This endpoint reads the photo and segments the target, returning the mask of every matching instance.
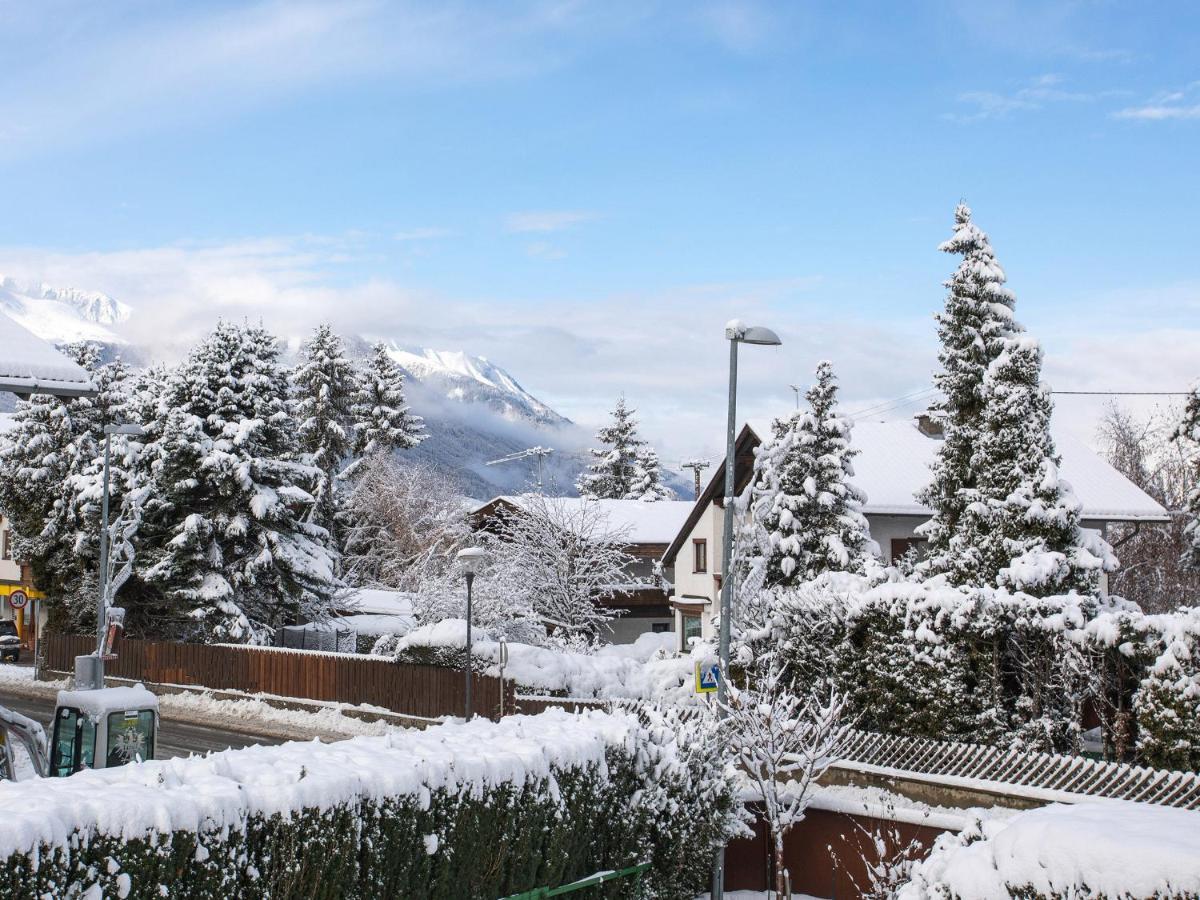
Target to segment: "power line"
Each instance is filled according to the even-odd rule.
[[[1053,395],[1074,395],[1097,396],[1188,396],[1191,392],[1181,391],[1049,391]]]
[[[856,418],[893,408],[896,404],[903,405],[904,402],[913,400],[922,396],[936,392],[936,388],[930,387],[926,387],[918,391],[882,402],[848,414],[850,418]]]

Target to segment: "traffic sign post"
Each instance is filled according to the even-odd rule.
[[[695,667],[695,692],[702,694],[717,692],[720,685],[720,666],[717,662],[706,663],[696,662]]]

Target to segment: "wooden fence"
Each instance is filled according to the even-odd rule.
[[[433,718],[445,715],[461,716],[464,712],[464,673],[444,667],[395,663],[386,659],[299,650],[160,642],[121,639],[117,644],[118,657],[105,663],[106,675],[156,684],[201,686],[217,690],[234,690],[316,700],[379,706],[404,715]],[[52,635],[42,638],[47,669],[68,674],[74,671],[74,657],[95,651],[95,638],[90,636]],[[500,679],[475,673],[472,683],[474,713],[496,719],[500,713],[502,690],[506,691],[504,710],[514,709],[512,683],[502,686]]]

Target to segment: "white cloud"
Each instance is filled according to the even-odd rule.
[[[235,115],[317,84],[387,76],[394,87],[509,77],[539,72],[558,65],[570,50],[567,39],[585,20],[574,5],[538,0],[504,7],[464,4],[414,5],[364,0],[276,2],[263,0],[248,4],[151,5],[130,14],[117,4],[74,4],[54,15],[38,3],[8,20],[0,31],[0,55],[6,59],[0,82],[0,153],[19,156],[67,139],[74,145],[117,135],[173,128],[179,124]]]
[[[965,122],[1006,117],[1014,112],[1040,110],[1052,105],[1066,103],[1087,104],[1123,95],[1127,92],[1117,90],[1087,91],[1069,90],[1062,86],[1064,79],[1059,74],[1049,73],[1031,79],[1023,86],[1013,91],[1005,93],[990,91],[970,91],[959,93],[958,102],[974,107],[973,111],[966,113],[948,113],[945,117],[952,120]]]
[[[596,218],[594,213],[576,210],[542,210],[540,211],[526,211],[512,213],[505,218],[505,230],[515,233],[545,233],[562,231]]]
[[[1113,113],[1113,118],[1150,121],[1200,119],[1200,81],[1190,83],[1184,88],[1161,92],[1149,99],[1145,104],[1124,108]]]
[[[393,239],[400,242],[416,242],[440,239],[451,236],[453,232],[449,229],[438,227],[419,227],[398,232],[393,235]]]

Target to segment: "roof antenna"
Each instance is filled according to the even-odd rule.
[[[487,462],[485,465],[489,466],[526,459],[532,457],[537,459],[537,472],[536,489],[539,494],[543,489],[543,460],[554,452],[553,448],[537,446],[522,451],[518,451],[501,458]]]
[[[708,460],[694,459],[681,464],[681,469],[690,469],[694,470],[694,486],[695,498],[698,499],[701,492],[701,472],[712,465]]]

